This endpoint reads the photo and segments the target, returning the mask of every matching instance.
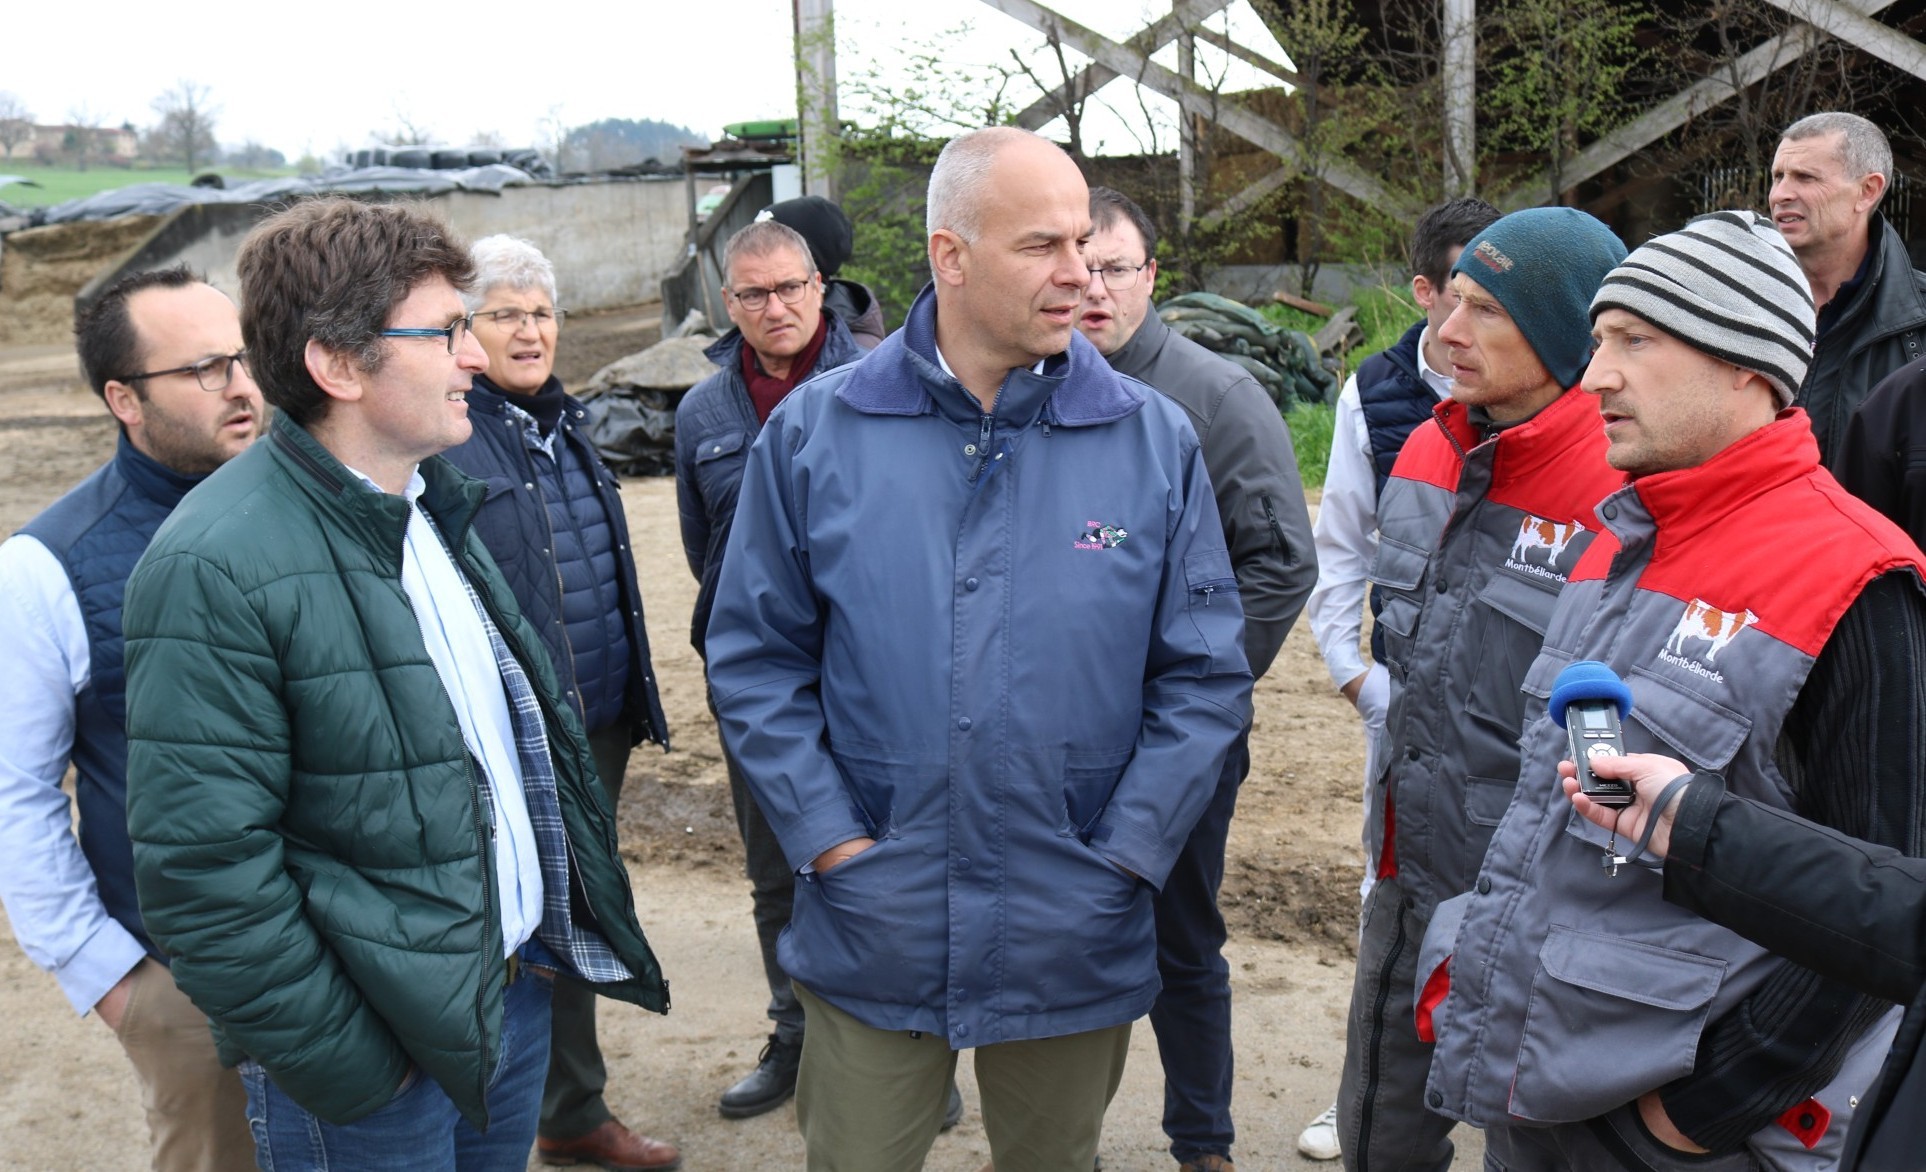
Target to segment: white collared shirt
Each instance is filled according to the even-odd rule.
[[[417,468],[402,494],[409,503],[401,583],[414,611],[423,641],[459,722],[466,747],[486,773],[493,793],[495,862],[505,954],[511,954],[532,936],[542,919],[543,881],[537,844],[528,813],[514,728],[500,669],[480,613],[470,601],[468,584],[418,501],[426,485]],[[383,491],[363,473],[349,468],[374,491]]]
[[[1355,372],[1347,381],[1336,404],[1332,445],[1321,501],[1312,531],[1319,569],[1316,584],[1306,603],[1306,614],[1332,681],[1340,687],[1366,671],[1359,647],[1367,577],[1376,557],[1378,492],[1367,424],[1363,414]],[[1430,368],[1424,353],[1433,333],[1427,325],[1417,348],[1417,368],[1422,381],[1442,401],[1450,396],[1450,378]]]

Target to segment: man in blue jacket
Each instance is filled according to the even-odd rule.
[[[681,534],[689,568],[699,584],[690,635],[698,654],[704,654],[704,639],[749,449],[776,404],[815,373],[851,363],[863,354],[843,321],[826,307],[822,274],[805,237],[782,222],[758,221],[732,235],[723,254],[724,299],[734,327],[704,352],[720,369],[688,392],[677,407],[675,437],[677,490]],[[794,876],[725,742],[722,748],[751,888],[753,914],[770,998],[767,1012],[774,1028],[754,1070],[722,1092],[717,1107],[725,1118],[750,1118],[778,1107],[793,1095],[801,1056],[804,1015],[777,957],[778,937],[790,921]]]
[[[974,1047],[986,1130],[998,1172],[1053,1172],[1092,1165],[1104,1111],[1121,1078],[1131,1021],[1148,1011],[1159,989],[1152,901],[1210,796],[1225,756],[1248,718],[1250,686],[1235,579],[1198,442],[1180,407],[1110,368],[1074,327],[1089,272],[1079,248],[1091,233],[1087,187],[1068,155],[1035,134],[1002,127],[965,134],[944,147],[927,198],[933,278],[901,329],[860,362],[816,378],[777,407],[750,455],[707,638],[709,676],[724,735],[797,876],[793,915],[779,954],[809,1018],[797,1098],[810,1169],[919,1169],[939,1127],[957,1050]]]

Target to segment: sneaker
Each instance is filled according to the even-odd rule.
[[[719,1112],[724,1118],[741,1119],[756,1116],[774,1109],[790,1099],[795,1093],[802,1045],[786,1043],[772,1035],[760,1054],[755,1070],[724,1092],[718,1101]]]
[[[1235,1165],[1228,1156],[1209,1154],[1179,1164],[1178,1172],[1235,1172]]]
[[[1337,1159],[1341,1154],[1338,1130],[1337,1109],[1334,1103],[1308,1124],[1298,1137],[1297,1150],[1306,1157],[1320,1161]]]

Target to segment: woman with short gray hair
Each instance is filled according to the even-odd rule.
[[[445,456],[488,487],[473,528],[502,569],[525,616],[541,635],[570,705],[586,729],[610,811],[615,810],[631,748],[645,738],[668,748],[667,730],[653,675],[629,533],[616,480],[581,428],[584,410],[554,375],[556,348],[566,312],[557,307],[555,267],[530,241],[494,234],[471,246],[478,276],[464,298],[489,364],[467,395],[472,436]],[[604,1100],[606,1068],[595,1036],[595,995],[566,975],[555,981],[550,1064],[543,1098],[537,1146],[546,1163],[587,1163],[660,1172],[681,1165],[676,1146],[637,1134],[615,1119]]]

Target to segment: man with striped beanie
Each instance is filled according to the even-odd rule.
[[[1926,695],[1915,670],[1926,650],[1926,563],[1901,531],[1848,493],[1822,468],[1807,414],[1791,405],[1810,365],[1814,312],[1795,256],[1770,222],[1749,212],[1717,212],[1640,246],[1606,277],[1591,304],[1594,352],[1582,382],[1604,418],[1608,460],[1628,481],[1595,508],[1603,529],[1573,568],[1522,688],[1527,697],[1517,789],[1469,894],[1438,910],[1420,953],[1420,1010],[1437,1036],[1426,1096],[1437,1112],[1486,1129],[1488,1159],[1512,1172],[1831,1168],[1892,1033],[1897,1011],[1773,954],[1665,899],[1665,877],[1651,858],[1572,815],[1556,774],[1570,741],[1549,701],[1561,671],[1577,660],[1600,660],[1630,686],[1623,741],[1630,752],[1663,752],[1722,774],[1733,792],[1917,856],[1926,844]],[[1848,915],[1855,897],[1842,890],[1836,905]]]

